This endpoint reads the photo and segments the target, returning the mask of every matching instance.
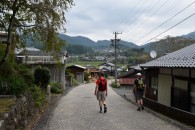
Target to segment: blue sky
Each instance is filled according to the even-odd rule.
[[[156,41],[163,38],[167,36],[177,36],[189,33],[195,31],[195,15],[194,15],[180,24],[165,33],[163,33],[165,31],[183,20],[194,13],[195,13],[195,2],[192,0],[74,0],[75,5],[66,14],[67,23],[66,26],[67,31],[66,34],[72,36],[84,36],[89,38],[95,41],[102,40],[109,40],[114,38],[113,32],[121,32],[123,33],[117,36],[122,40],[132,42],[138,45],[142,45],[149,41]],[[169,19],[175,15],[177,15],[169,21]],[[155,37],[162,33],[164,34],[157,37]],[[181,12],[179,11],[184,10]]]

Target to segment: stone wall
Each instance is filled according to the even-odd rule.
[[[16,129],[21,130],[25,130],[32,118],[34,114],[36,114],[39,110],[35,107],[33,99],[31,95],[27,94],[26,94],[22,96],[21,97],[16,99],[16,103],[13,107],[10,112],[6,113],[3,114],[3,119],[0,119],[0,130],[12,130]]]

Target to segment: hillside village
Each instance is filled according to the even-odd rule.
[[[136,77],[135,74],[139,72],[145,74],[147,82],[147,93],[145,101],[149,108],[153,109],[161,113],[166,113],[166,115],[181,121],[185,123],[185,117],[186,118],[192,118],[193,116],[184,112],[182,117],[178,117],[173,114],[177,112],[181,113],[181,111],[173,109],[169,106],[173,106],[180,109],[190,112],[194,113],[193,95],[193,91],[192,87],[190,92],[186,87],[188,93],[185,94],[186,98],[181,98],[186,104],[181,105],[177,100],[181,100],[179,97],[181,97],[180,95],[176,95],[172,98],[173,95],[166,95],[170,98],[166,101],[164,101],[165,97],[160,98],[161,89],[160,88],[160,80],[164,80],[165,77],[161,78],[163,73],[170,73],[173,77],[175,75],[169,72],[174,71],[179,77],[182,76],[184,77],[183,81],[176,81],[184,83],[184,78],[186,78],[190,80],[185,83],[193,81],[194,70],[190,68],[192,67],[193,69],[193,60],[189,59],[194,53],[189,54],[185,54],[186,58],[192,61],[192,63],[189,63],[190,66],[184,66],[186,67],[190,67],[183,70],[181,65],[175,66],[176,68],[179,67],[177,71],[177,69],[168,71],[168,67],[174,67],[173,65],[169,65],[164,69],[163,65],[157,65],[163,69],[160,69],[154,68],[154,71],[148,71],[151,69],[150,65],[155,66],[155,64],[150,64],[154,62],[150,57],[151,62],[143,61],[135,62],[128,67],[128,61],[123,62],[123,66],[117,66],[116,70],[117,75],[115,75],[115,59],[112,53],[115,50],[110,51],[111,55],[106,55],[107,51],[102,51],[96,54],[96,56],[92,56],[93,54],[89,54],[89,58],[87,55],[80,56],[75,54],[70,56],[67,51],[62,55],[61,63],[54,60],[54,56],[52,59],[52,54],[46,53],[38,49],[31,47],[22,50],[16,50],[16,59],[18,63],[27,64],[31,66],[34,71],[38,65],[44,66],[49,68],[50,74],[50,82],[59,82],[63,84],[61,89],[65,89],[67,87],[64,85],[72,86],[77,85],[81,83],[92,81],[94,80],[95,76],[99,74],[99,72],[103,72],[107,77],[111,76],[113,77],[117,76],[120,86],[126,85],[130,85],[129,86],[133,85],[133,81]],[[156,109],[151,106],[148,99],[156,101],[155,106],[162,105],[166,105],[169,107],[162,106],[169,110],[172,114],[168,114],[162,110]],[[100,61],[97,67],[86,63],[86,66],[75,64],[73,59],[77,58],[81,61],[92,63],[93,62]],[[119,51],[117,57],[117,62],[121,62],[122,60],[127,60],[128,56],[128,52],[127,55],[120,55],[125,52]],[[190,77],[184,76],[189,74],[179,75],[183,73],[186,72],[191,72]],[[150,78],[148,77],[154,78],[156,82],[150,84]],[[62,67],[56,68],[54,65],[60,63]],[[69,63],[66,61],[72,61],[73,64],[69,66],[65,63]],[[177,48],[172,48],[177,49],[190,44],[179,46],[178,44]],[[172,53],[163,56],[166,57],[171,56]],[[172,63],[175,65],[180,64],[178,59],[177,63]],[[193,50],[193,43],[189,48]],[[194,40],[189,39],[189,44]],[[186,51],[184,50],[185,53],[189,52],[186,47]],[[173,105],[173,99],[177,104]],[[149,55],[145,52],[142,52],[142,54]],[[176,56],[181,58],[180,54],[176,55]],[[165,59],[160,57],[155,60],[161,59]],[[70,78],[70,74],[72,74],[75,76],[71,77]],[[149,85],[154,85],[150,89]],[[139,48],[133,52],[139,51]],[[191,97],[190,101],[187,97]],[[173,41],[173,38],[167,38],[170,39]],[[61,70],[60,73],[56,70]],[[65,75],[65,70],[68,72]],[[6,36],[0,35],[4,38]],[[181,41],[185,41],[182,39],[181,37]],[[144,70],[148,67],[150,68],[145,70]],[[154,93],[156,95],[150,95]],[[127,63],[125,68],[125,63]],[[181,90],[181,95],[183,95]],[[74,80],[71,79],[74,77]],[[191,124],[190,122],[186,122]],[[130,54],[134,55],[133,53]],[[155,72],[157,73],[150,73]],[[148,45],[151,46],[151,44]],[[171,50],[169,51],[175,51]],[[181,71],[181,73],[178,72]]]
[[[21,0],[8,1],[4,0],[0,2],[0,109],[0,130],[66,130],[77,129],[81,130],[102,129],[108,130],[149,129],[168,129],[173,130],[180,129],[191,130],[195,129],[195,31],[184,35],[172,36],[168,35],[160,39],[154,40],[159,34],[149,40],[144,44],[138,45],[136,40],[132,37],[136,43],[117,38],[120,32],[114,32],[115,39],[101,39],[94,41],[86,36],[69,36],[66,32],[66,27],[67,21],[65,15],[75,4],[73,0],[57,1],[35,0],[19,1]],[[98,29],[89,28],[85,29],[89,31],[97,31],[102,23],[95,21]],[[195,14],[192,14],[173,26],[168,28],[168,31]],[[145,35],[146,36],[179,14],[178,12],[176,15]],[[86,16],[79,19],[91,19],[96,20],[96,14],[91,17]],[[144,16],[145,22],[156,21]],[[94,12],[88,9],[81,12],[89,14]],[[181,11],[180,13],[195,3],[195,1]],[[111,22],[114,19],[109,17]],[[169,1],[165,1],[164,5]]]
[[[134,57],[137,52],[141,52],[139,56],[148,55],[148,52],[144,52],[144,50],[140,47],[132,48],[130,53],[128,53],[128,48],[126,54],[121,50],[117,52],[117,62],[122,63],[122,67],[117,65],[115,70],[115,66],[114,49],[107,50],[96,53],[86,54],[82,56],[77,55],[72,53],[72,55],[68,55],[68,50],[60,54],[58,60],[52,56],[52,54],[48,53],[36,48],[30,47],[25,48],[27,49],[17,49],[15,52],[15,56],[17,63],[22,64],[27,64],[34,71],[36,70],[36,66],[47,67],[50,72],[50,82],[58,82],[62,84],[62,89],[65,90],[67,86],[73,86],[84,83],[89,82],[93,82],[97,75],[101,72],[103,72],[107,78],[117,76],[120,86],[132,86],[134,81],[136,78],[136,73],[140,72],[144,74],[146,79],[147,86],[147,92],[145,100],[146,106],[157,111],[173,118],[191,125],[193,124],[194,120],[193,121],[194,116],[187,112],[194,113],[194,100],[193,102],[194,94],[193,84],[194,74],[193,50],[194,45],[192,39],[177,38],[168,38],[164,40],[170,40],[173,44],[174,39],[178,39],[181,41],[181,45],[174,46],[170,52],[164,56],[159,56],[155,59],[150,58],[143,60],[135,61],[129,64],[127,59],[129,54]],[[170,88],[167,87],[172,85],[171,78],[175,78],[175,82],[186,84],[191,83],[190,88],[185,88],[186,91],[180,90],[175,88],[175,85]],[[166,91],[161,89],[162,84],[166,78],[167,81],[169,77],[170,85],[166,84],[168,93],[173,92],[169,95],[163,96],[164,94],[160,91]],[[167,56],[167,60],[177,58],[181,59],[181,64],[179,59],[174,63],[169,65],[162,62]],[[87,64],[83,66],[78,64],[74,64],[74,59],[85,62]],[[95,62],[96,62],[100,62],[95,66],[89,64]],[[163,42],[163,39],[161,44],[156,42],[155,45],[162,46]],[[184,120],[187,118],[192,118],[191,122]],[[156,108],[158,106],[165,109],[160,110]],[[176,113],[184,113],[178,117]],[[182,44],[182,42],[186,42],[187,40],[189,44]],[[181,48],[181,54],[180,50],[173,52],[179,48]],[[67,65],[68,62],[72,63],[72,65]],[[170,77],[163,76],[169,74],[170,74]],[[3,39],[6,35],[1,35]],[[109,50],[110,55],[106,55]],[[54,64],[60,64],[58,67]],[[155,83],[150,81],[154,79]],[[153,66],[155,70],[151,70]],[[179,101],[183,101],[182,105]],[[155,108],[151,107],[155,104]],[[148,47],[144,44],[145,48]],[[183,79],[180,82],[179,79]],[[180,95],[177,95],[179,91]],[[185,94],[186,98],[183,98]],[[177,110],[174,108],[180,108]],[[166,108],[167,112],[164,111]],[[186,54],[189,52],[191,54]],[[172,89],[176,92],[174,93]],[[151,43],[148,45],[151,46]],[[181,86],[182,88],[185,86]],[[120,55],[125,54],[127,55]],[[180,57],[185,56],[182,58]],[[182,111],[178,110],[181,109]]]

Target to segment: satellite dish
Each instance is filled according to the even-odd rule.
[[[155,51],[151,51],[150,54],[150,55],[152,58],[156,58],[157,54]]]

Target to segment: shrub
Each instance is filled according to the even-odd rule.
[[[23,93],[27,90],[28,86],[24,79],[25,78],[19,77],[15,77],[13,76],[9,78],[8,79],[7,81],[10,88],[10,94],[17,95],[17,96]]]
[[[37,107],[41,107],[46,101],[46,92],[42,90],[39,86],[33,85],[35,86],[30,87],[29,91],[31,92],[35,103],[36,108]]]
[[[22,64],[18,64],[17,67],[14,68],[18,70],[18,75],[22,76],[28,85],[30,85],[34,84],[34,79],[32,70],[27,67],[26,65]]]
[[[33,80],[29,77],[33,77],[30,75],[28,77],[28,82],[26,78],[25,79],[25,75],[29,70],[24,65],[23,70],[25,67],[26,71],[27,72],[21,72],[19,71],[23,69],[19,67],[20,66],[11,62],[8,62],[4,64],[0,69],[1,74],[0,75],[0,94],[9,95],[15,95],[17,96],[25,92],[28,87],[28,86],[32,85],[30,84]],[[29,80],[29,85],[28,83]]]
[[[25,80],[19,77],[15,77],[11,76],[10,77],[4,80],[4,78],[1,82],[0,80],[0,94],[3,95],[15,95],[17,96],[25,92],[28,86],[26,82],[24,81]]]
[[[111,82],[110,86],[112,86],[114,88],[120,88],[120,84],[117,83],[116,85],[115,82]]]
[[[63,91],[62,84],[58,82],[52,82],[51,84],[50,82],[51,89],[51,93],[55,93],[58,94],[63,93]]]
[[[74,75],[75,74],[70,73],[70,70],[67,69],[65,72],[65,74],[71,76],[72,84],[74,86],[80,85],[79,84],[76,79]]]
[[[72,85],[75,86],[79,85],[79,84],[75,78],[73,78],[72,81]]]
[[[108,78],[108,74],[106,72],[105,74],[105,78]]]
[[[45,89],[46,89],[48,84],[49,84],[50,78],[49,69],[45,67],[43,68],[41,68],[40,66],[36,68],[34,73],[35,85],[39,86]]]
[[[84,72],[84,81],[89,81],[89,78],[90,74],[86,72]]]
[[[27,65],[21,64],[16,64],[15,61],[15,57],[14,52],[12,49],[8,59],[0,68],[0,94],[7,95],[15,95],[17,96],[24,93],[27,89],[28,87],[32,85],[34,81],[33,78],[32,71],[29,69],[28,69]],[[3,52],[5,51],[5,47],[4,45],[0,45],[0,57],[2,57],[4,53]]]

